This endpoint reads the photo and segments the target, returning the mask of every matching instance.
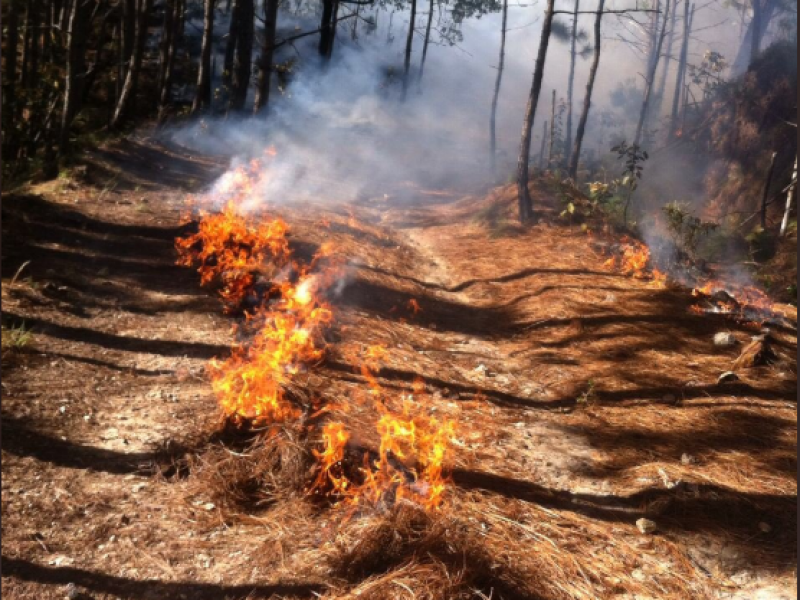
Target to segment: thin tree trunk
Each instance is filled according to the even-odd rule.
[[[508,0],[503,0],[502,15],[500,52],[497,74],[491,108],[490,125],[490,141],[491,167],[493,176],[496,177],[496,115],[503,74],[505,57],[505,48],[507,24]],[[433,10],[433,0],[431,0],[431,15],[429,15],[428,28],[426,32],[426,46],[427,44],[427,38],[430,27]],[[423,65],[424,63],[424,51],[423,49]]]
[[[688,52],[689,39],[691,31],[694,12],[694,4],[690,5],[689,0],[685,0],[683,26],[683,37],[676,77],[675,87],[672,105],[669,129],[669,135],[670,139],[674,139],[677,133],[677,124],[681,97],[683,93]]]
[[[165,0],[164,13],[161,38],[159,45],[159,56],[157,88],[160,92],[163,88],[166,75],[169,54],[174,34],[174,28],[173,23],[176,0]]]
[[[552,94],[551,109],[550,131],[549,138],[548,157],[547,166],[549,170],[553,165],[553,157],[555,142],[555,126],[556,90],[553,88]]]
[[[576,60],[576,49],[578,29],[578,16],[580,0],[575,0],[573,19],[573,23],[570,52],[570,67],[568,79],[567,100],[566,130],[564,140],[564,163],[568,165],[572,144],[573,114],[573,101],[574,83]]]
[[[215,0],[204,0],[204,23],[200,61],[196,91],[191,112],[195,114],[210,107],[212,95],[211,82],[211,61],[213,38],[214,10]]]
[[[678,2],[681,0],[675,0],[671,14],[669,34],[668,34],[666,54],[660,74],[661,74],[656,93],[656,100],[654,114],[658,118],[662,113],[664,97],[667,77],[672,56],[672,51],[674,43],[674,36],[676,21]]]
[[[240,23],[239,37],[234,65],[230,109],[238,112],[244,108],[250,83],[255,14],[254,0],[237,0]]]
[[[229,13],[231,18],[230,19],[229,30],[227,39],[223,65],[222,81],[225,88],[229,89],[231,85],[233,74],[235,53],[240,29],[242,25],[241,12],[241,0],[235,0],[232,9]]]
[[[123,36],[122,31],[122,23],[121,21],[117,23],[115,30],[115,45],[117,57],[117,65],[115,81],[114,107],[118,102],[121,95],[124,80],[124,60],[122,40]],[[113,107],[109,121],[109,125],[113,118]]]
[[[124,63],[124,75],[126,75],[131,63],[135,45],[137,14],[137,0],[123,0],[122,9],[122,40]]]
[[[269,101],[271,74],[276,32],[278,4],[278,0],[265,0],[265,24],[264,39],[260,61],[260,66],[254,106],[254,111],[258,113],[263,111],[267,108]]]
[[[546,119],[543,123],[541,144],[540,148],[538,165],[539,171],[544,171],[544,163],[545,149],[547,145],[548,135],[548,122]]]
[[[762,195],[761,208],[760,222],[762,230],[766,230],[767,207],[770,188],[775,165],[775,161],[777,156],[777,152],[772,152],[770,160],[770,164],[767,173]]]
[[[110,125],[111,129],[118,129],[122,123],[129,106],[135,96],[143,60],[144,49],[147,33],[147,21],[151,0],[137,0],[137,10],[135,34],[136,34],[131,63],[128,69],[123,87]]]
[[[15,129],[17,110],[16,106],[17,102],[16,88],[17,84],[17,54],[19,42],[19,17],[22,6],[21,0],[13,0],[10,4],[6,24],[7,30],[3,40],[5,46],[3,60],[3,102],[2,111],[3,133],[2,137],[3,157],[6,161],[12,161],[17,158],[18,144],[18,135]]]
[[[331,57],[333,52],[333,49],[336,37],[338,22],[338,17],[340,6],[340,0],[334,0],[333,16],[332,23],[332,30],[329,43],[328,56]]]
[[[577,128],[574,145],[571,153],[569,167],[569,175],[573,180],[577,181],[577,174],[581,151],[582,142],[584,136],[591,104],[593,89],[600,61],[601,47],[601,24],[605,0],[599,0],[598,8],[594,25],[594,54],[586,87],[583,108]]]
[[[429,7],[429,12],[426,27],[419,72],[417,81],[419,90],[421,91],[421,84],[428,48],[433,19],[434,5],[434,0],[430,0]],[[507,7],[507,0],[503,0],[504,4],[503,13],[502,39],[501,46],[501,64],[500,69],[502,72],[502,65],[504,49],[505,31],[505,23]],[[499,86],[499,78],[498,83],[496,87]]]
[[[416,14],[417,0],[411,0],[411,9],[409,25],[405,51],[404,66],[402,85],[402,98],[405,99],[407,92],[410,67],[413,41],[413,39],[415,28]]]
[[[785,210],[781,224],[779,235],[781,237],[785,236],[788,228],[788,225],[794,197],[797,185],[797,170],[798,162],[796,157],[793,170],[792,179],[787,195]]]
[[[59,150],[62,156],[66,150],[69,142],[69,133],[72,122],[80,108],[86,68],[85,59],[88,26],[94,3],[92,0],[76,0],[68,22],[67,35],[67,65],[65,80],[64,103],[61,126]]]
[[[26,5],[25,19],[23,25],[23,32],[21,64],[21,74],[20,87],[27,88],[29,84],[29,72],[30,48],[33,29],[32,10],[33,12],[33,0],[27,0]]]
[[[519,216],[522,223],[530,222],[533,218],[533,204],[528,187],[529,173],[529,163],[532,128],[540,93],[548,45],[552,27],[555,0],[548,0],[543,23],[537,58],[535,66],[530,94],[523,123],[517,172],[517,181],[519,212]]]
[[[636,131],[634,138],[634,144],[637,145],[640,143],[643,130],[652,93],[653,84],[660,57],[661,52],[666,33],[671,4],[671,0],[666,0],[663,21],[656,45],[652,62],[646,80],[645,90]]]

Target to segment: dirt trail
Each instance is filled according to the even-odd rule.
[[[683,290],[663,290],[609,271],[584,231],[558,224],[545,193],[537,192],[545,219],[529,231],[483,225],[474,218],[493,203],[510,207],[512,190],[500,189],[489,196],[421,207],[300,205],[281,209],[298,247],[312,249],[331,238],[353,264],[352,280],[337,304],[338,336],[325,363],[304,377],[301,384],[332,397],[367,386],[347,357],[364,344],[382,343],[392,350],[380,380],[389,389],[408,389],[416,375],[426,380],[433,409],[459,422],[453,468],[453,515],[493,536],[507,527],[520,561],[544,554],[552,545],[564,550],[563,557],[539,564],[541,597],[635,597],[615,574],[640,586],[640,597],[677,597],[690,588],[694,597],[793,598],[796,520],[796,335],[778,330],[778,362],[741,373],[741,381],[720,386],[715,382],[739,352],[713,346],[713,333],[728,329],[743,343],[757,328],[688,311],[693,299]],[[196,274],[174,266],[173,242],[185,193],[202,190],[224,166],[142,141],[129,141],[88,156],[86,173],[3,198],[4,330],[31,329],[33,339],[3,356],[3,594],[15,598],[62,598],[70,582],[91,598],[222,598],[343,596],[367,583],[331,573],[324,558],[335,550],[336,533],[327,515],[303,501],[275,502],[231,520],[171,462],[186,455],[202,462],[215,430],[215,403],[202,370],[207,360],[228,351],[230,323],[213,297],[199,289]],[[644,515],[659,522],[659,536],[641,536],[633,523]],[[545,574],[573,571],[576,579],[559,582]],[[408,308],[412,298],[422,307],[418,315]],[[15,286],[8,280],[21,267]]]

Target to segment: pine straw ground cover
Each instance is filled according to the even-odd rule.
[[[656,289],[608,270],[582,230],[558,223],[549,206],[541,223],[526,231],[509,224],[499,234],[474,217],[489,205],[500,204],[501,221],[512,211],[513,189],[502,189],[488,196],[424,208],[383,206],[353,207],[299,206],[280,210],[291,228],[293,245],[309,254],[324,240],[333,240],[350,261],[349,285],[335,303],[337,314],[325,362],[294,378],[299,391],[325,399],[333,411],[318,418],[336,419],[336,399],[368,390],[357,359],[365,347],[380,344],[389,349],[377,379],[388,394],[409,392],[417,375],[427,383],[419,408],[457,421],[450,459],[450,483],[442,508],[425,513],[408,501],[357,510],[307,492],[314,477],[312,451],[320,447],[319,430],[308,421],[255,431],[220,426],[201,366],[229,344],[228,319],[202,312],[154,310],[137,318],[135,279],[123,307],[98,308],[83,318],[70,315],[35,288],[12,296],[16,316],[58,324],[33,333],[32,350],[20,353],[7,379],[3,416],[27,432],[3,447],[3,593],[18,598],[62,598],[69,582],[91,598],[712,598],[735,594],[747,599],[768,588],[790,598],[796,562],[796,397],[795,333],[787,328],[775,331],[777,361],[739,373],[739,382],[716,385],[739,352],[712,346],[713,333],[726,329],[744,344],[758,327],[689,311],[694,300],[685,289]],[[375,446],[374,413],[365,405],[347,415],[354,460]],[[193,358],[152,354],[154,345],[117,348],[138,322],[138,338],[160,331],[156,350],[165,352],[182,340],[214,341],[217,349],[189,345]],[[79,394],[94,416],[85,421],[71,402],[61,416],[49,371],[61,378],[64,395]],[[90,420],[122,430],[129,442],[101,440]],[[657,533],[642,535],[634,523],[643,516],[657,522]],[[128,266],[109,262],[108,281],[119,283]],[[196,281],[175,271],[172,280],[187,294]],[[152,254],[165,266],[175,259],[167,243]],[[104,205],[85,201],[78,208],[97,217]],[[113,313],[123,310],[125,329],[113,330]],[[103,335],[85,338],[77,328],[92,325]],[[178,196],[167,219],[177,221]],[[61,453],[41,449],[60,442]]]

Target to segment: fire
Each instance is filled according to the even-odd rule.
[[[651,261],[650,249],[642,242],[623,236],[621,240],[622,250],[621,255],[613,256],[604,262],[604,267],[616,270],[637,279],[649,279],[653,287],[665,287],[667,275],[655,268],[650,269]]]
[[[377,375],[388,353],[386,346],[374,345],[360,351],[359,367],[370,388],[370,394],[335,400],[322,408],[317,400],[312,407],[301,406],[288,392],[295,377],[321,361],[326,351],[325,333],[333,323],[334,311],[325,294],[341,280],[344,262],[330,242],[322,245],[308,265],[294,259],[288,243],[288,225],[281,219],[243,210],[264,174],[261,161],[256,159],[227,173],[215,186],[211,197],[223,205],[219,212],[199,211],[198,232],[176,240],[179,265],[196,266],[203,286],[218,282],[227,313],[245,307],[243,323],[233,329],[239,340],[227,358],[211,360],[208,370],[212,387],[224,417],[238,423],[268,424],[297,420],[309,408],[317,415],[340,413],[346,416],[356,403],[376,410],[375,431],[380,440],[377,451],[347,452],[353,437],[345,422],[329,420],[321,428],[322,449],[313,451],[318,467],[311,490],[353,506],[386,504],[404,499],[432,509],[441,505],[446,486],[445,465],[455,423],[421,413],[425,382],[415,381],[412,392],[392,398],[380,385]],[[410,299],[407,306],[415,314],[421,311],[418,301]],[[347,464],[351,455],[363,460],[363,464]],[[264,155],[271,156],[276,152],[271,147]],[[353,213],[348,221],[357,226]]]
[[[732,283],[728,284],[717,280],[711,280],[700,286],[693,288],[692,295],[705,301],[707,306],[696,305],[692,306],[692,311],[702,314],[710,312],[731,315],[749,320],[759,316],[774,314],[774,305],[771,299],[762,291],[752,286]]]

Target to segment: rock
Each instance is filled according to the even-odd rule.
[[[739,379],[738,375],[732,371],[726,371],[719,376],[718,380],[718,384],[730,382],[738,381]]]
[[[691,455],[687,453],[683,453],[681,457],[681,463],[684,465],[691,465],[696,463],[696,458]]]
[[[737,342],[736,338],[732,333],[728,332],[719,332],[714,335],[713,341],[715,346],[722,347],[730,347],[734,346]]]
[[[81,596],[81,594],[77,587],[74,583],[70,582],[66,588],[66,595],[65,597],[69,600],[78,600]]]
[[[645,534],[645,535],[654,533],[658,529],[657,524],[653,521],[649,519],[645,518],[641,518],[636,521],[636,525],[640,533]]]
[[[768,523],[764,522],[759,522],[758,526],[759,530],[763,533],[768,533],[772,531],[772,528]]]

